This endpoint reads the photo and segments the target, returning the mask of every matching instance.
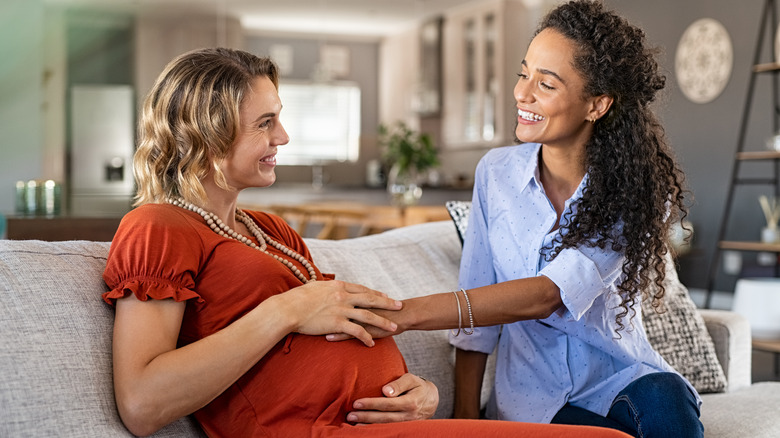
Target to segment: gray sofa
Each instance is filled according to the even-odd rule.
[[[113,313],[99,298],[106,287],[100,278],[110,243],[79,241],[55,242],[0,240],[0,437],[72,436],[87,437],[130,436],[118,418],[113,396],[111,370],[111,333]],[[324,272],[334,272],[342,280],[362,283],[400,298],[455,289],[461,245],[451,222],[436,222],[402,228],[371,236],[337,241],[308,239],[315,261]],[[742,317],[727,311],[701,310],[729,383],[724,393],[705,394],[702,414],[706,437],[780,437],[780,382],[750,383],[751,356],[749,327]],[[439,388],[441,401],[436,417],[448,417],[452,412],[454,355],[444,331],[431,332],[406,332],[396,338],[411,371],[434,381]],[[189,417],[161,429],[155,436],[164,437],[203,436]]]

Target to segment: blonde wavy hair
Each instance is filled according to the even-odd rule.
[[[227,156],[239,130],[239,108],[253,78],[268,77],[278,89],[278,68],[269,58],[262,58],[243,51],[224,48],[208,48],[184,53],[171,61],[162,72],[144,102],[138,129],[138,146],[134,158],[134,169],[137,186],[135,206],[150,203],[164,203],[168,197],[179,196],[196,205],[204,205],[207,196],[201,181],[210,171],[214,171],[215,181],[221,188],[230,189],[217,163]]]

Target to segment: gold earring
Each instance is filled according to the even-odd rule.
[[[592,124],[596,124],[595,123],[597,119],[593,118],[595,119],[591,119],[588,121]]]

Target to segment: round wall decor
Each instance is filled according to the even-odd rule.
[[[678,44],[675,59],[675,71],[679,87],[685,96],[694,103],[708,103],[715,99],[724,89],[729,79],[732,70],[733,58],[733,51],[730,37],[724,26],[719,22],[713,19],[703,18],[692,23],[684,32]]]

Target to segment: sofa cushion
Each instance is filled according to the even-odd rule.
[[[780,413],[780,384],[776,382],[759,382],[735,391],[725,393],[709,394],[703,395],[703,402],[701,410],[701,419],[705,427],[705,438],[727,438],[740,437],[763,438],[778,438],[778,413]]]
[[[695,388],[702,393],[724,391],[727,384],[725,375],[716,354],[713,342],[703,320],[684,286],[680,282],[670,256],[666,264],[666,277],[664,283],[666,291],[665,304],[669,310],[661,313],[655,311],[648,301],[643,302],[643,321],[650,343],[672,367],[688,379]],[[448,201],[445,205],[455,225],[462,243],[468,225],[471,203],[462,201]],[[649,292],[654,293],[655,284]]]
[[[699,309],[698,311],[702,318],[713,341],[717,355],[727,381],[727,391],[735,390],[750,386],[752,382],[752,356],[751,333],[749,322],[742,316],[731,311],[714,309]]]
[[[99,297],[106,290],[101,275],[104,270],[109,243],[71,241],[67,242],[49,242],[0,240],[0,370],[0,436],[64,436],[99,437],[132,436],[122,424],[115,405],[112,378],[111,347],[113,312]],[[204,436],[188,417],[166,427],[153,436],[162,437]]]

